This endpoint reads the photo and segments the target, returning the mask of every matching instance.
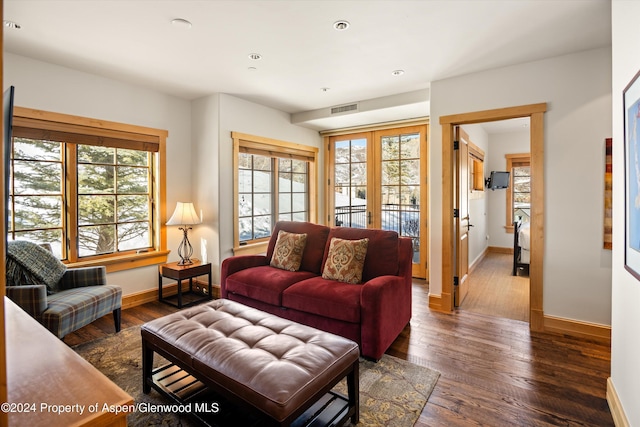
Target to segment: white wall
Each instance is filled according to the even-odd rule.
[[[441,128],[438,124],[440,116],[545,102],[548,108],[545,118],[545,197],[544,314],[606,325],[611,322],[611,253],[602,249],[604,175],[604,139],[611,136],[611,49],[602,48],[569,55],[432,82],[431,86],[430,167],[431,227],[430,238],[430,292],[438,296],[442,289],[441,249],[442,233],[442,181]]]
[[[198,203],[206,208],[205,216],[212,218],[203,228],[198,231],[198,238],[207,240],[209,248],[209,256],[214,274],[214,282],[218,282],[220,263],[226,258],[233,255],[233,235],[234,231],[233,214],[233,143],[230,132],[237,132],[321,148],[322,139],[318,132],[291,124],[289,114],[257,104],[226,94],[219,94],[193,101],[193,124],[194,134],[193,151],[195,172],[193,180]],[[320,205],[322,207],[323,186],[319,185],[318,194]],[[318,184],[324,182],[321,166]],[[322,149],[319,158],[322,166]],[[215,250],[210,248],[212,244],[216,246]],[[321,207],[319,214],[324,213]]]
[[[506,154],[528,153],[530,150],[529,134],[528,129],[524,132],[517,132],[494,134],[490,136],[489,144],[490,148],[487,165],[485,172],[488,177],[490,171],[506,171]],[[513,233],[507,233],[505,228],[506,222],[506,201],[507,193],[510,189],[504,190],[487,190],[489,223],[489,245],[495,247],[513,248]]]
[[[191,178],[189,173],[191,154],[191,107],[188,101],[150,90],[5,52],[4,57],[4,88],[13,85],[16,89],[15,102],[17,106],[30,108],[168,130],[167,150],[167,215],[171,215],[177,201],[191,197]],[[157,287],[157,266],[143,268],[108,274],[108,282],[122,286],[125,295]],[[177,249],[183,233],[171,226],[168,232],[168,248],[173,249],[169,260],[177,260]]]
[[[469,265],[471,266],[478,261],[488,246],[488,242],[486,238],[488,227],[487,204],[487,192],[485,187],[485,191],[479,192],[475,192],[469,195],[469,224],[474,226],[469,229]],[[489,137],[482,127],[474,125],[461,126],[469,137],[470,141],[485,153],[484,172],[485,177],[487,172],[486,165],[486,160],[489,148],[488,147]]]
[[[640,426],[640,347],[639,333],[640,329],[640,283],[624,269],[624,194],[624,157],[623,144],[624,138],[622,109],[623,103],[622,94],[624,89],[640,68],[640,40],[637,36],[637,21],[640,16],[640,2],[612,0],[612,74],[613,102],[613,231],[612,311],[611,378],[630,425]]]

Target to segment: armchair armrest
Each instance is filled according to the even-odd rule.
[[[249,268],[268,265],[268,261],[266,255],[241,255],[227,258],[222,262],[220,280],[221,298],[227,298],[226,282],[226,278],[230,275],[236,272]]]
[[[46,285],[22,285],[20,286],[10,286],[6,287],[6,295],[26,312],[33,317],[38,317],[48,308],[47,295],[47,290]]]
[[[62,290],[83,287],[105,285],[107,284],[106,271],[106,266],[98,266],[96,267],[88,267],[69,269],[66,271],[58,285],[59,289]]]

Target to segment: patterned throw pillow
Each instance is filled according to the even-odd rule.
[[[347,240],[336,238],[332,238],[330,244],[328,256],[323,269],[322,278],[327,279],[336,280],[342,282],[355,284],[361,283],[364,261],[366,256],[369,239],[367,238],[356,240]]]
[[[300,267],[307,238],[307,233],[297,234],[279,230],[277,240],[274,249],[270,265],[274,267],[290,271],[298,271]]]

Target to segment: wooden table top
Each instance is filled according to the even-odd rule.
[[[36,321],[5,296],[8,407],[4,404],[2,409],[9,409],[9,426],[52,426],[56,425],[75,426],[91,425],[96,426],[126,426],[126,413],[116,414],[114,409],[133,405],[133,398]],[[105,405],[114,407],[104,411]]]

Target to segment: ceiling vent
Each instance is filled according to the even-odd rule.
[[[351,104],[333,107],[331,109],[331,113],[332,115],[337,114],[339,114],[358,110],[358,103],[355,103]]]

